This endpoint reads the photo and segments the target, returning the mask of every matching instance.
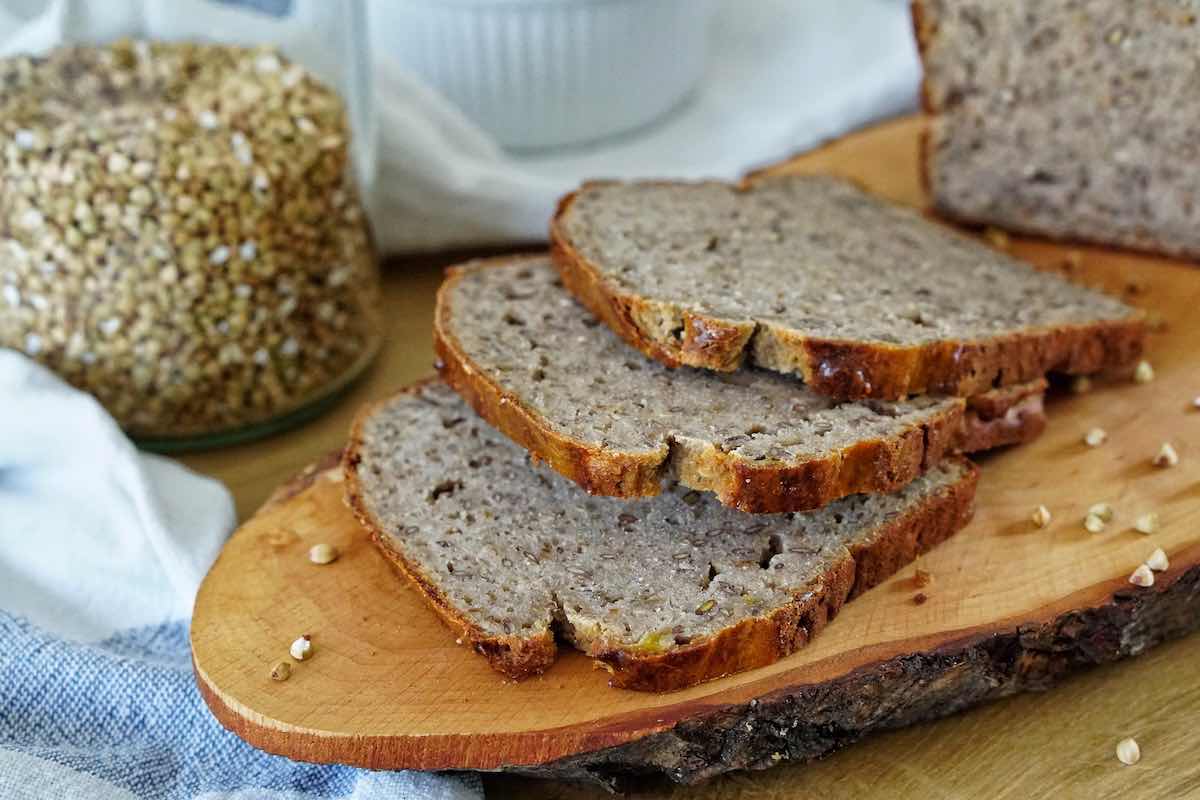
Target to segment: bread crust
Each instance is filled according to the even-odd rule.
[[[1015,406],[1034,396],[1044,396],[1049,386],[1048,380],[1044,377],[1027,383],[1010,386],[966,398],[968,413],[974,413],[979,419],[990,420],[1003,415]]]
[[[1033,425],[1016,429],[995,425],[981,429],[976,416],[966,414],[962,403],[921,427],[914,427],[893,439],[865,440],[828,457],[801,462],[755,462],[725,451],[709,442],[674,439],[652,452],[624,452],[596,446],[560,433],[539,413],[503,387],[464,352],[452,330],[450,300],[455,283],[473,270],[509,267],[521,260],[505,258],[477,261],[450,268],[436,300],[434,340],[441,377],[473,407],[480,416],[558,472],[593,494],[628,498],[658,495],[662,481],[670,474],[692,489],[714,492],[723,504],[752,514],[812,510],[849,494],[894,492],[965,444],[979,450],[1032,438],[1041,430]]]
[[[377,523],[367,510],[358,473],[363,443],[363,426],[368,418],[392,398],[387,398],[367,405],[359,411],[352,425],[349,442],[344,451],[342,459],[346,503],[384,557],[417,588],[445,624],[478,653],[486,658],[493,669],[515,680],[520,680],[543,672],[556,660],[557,648],[552,629],[532,637],[498,636],[487,633],[461,613],[427,575],[394,546],[389,536]],[[416,392],[436,378],[426,378],[403,389],[397,394],[408,394]]]
[[[563,223],[579,193],[600,184],[588,183],[560,200],[550,227],[551,255],[568,291],[627,342],[648,356],[672,367],[684,365],[722,371],[737,369],[750,354],[756,364],[777,371],[800,375],[812,391],[846,400],[873,398],[896,400],[912,394],[973,395],[995,388],[1036,380],[1053,371],[1081,375],[1132,362],[1141,354],[1146,327],[1142,316],[1085,324],[1032,327],[1018,333],[973,341],[941,341],[910,345],[826,339],[775,326],[725,320],[696,313],[623,290],[605,278],[598,266],[583,256],[573,245]],[[666,315],[683,320],[679,337],[656,338],[638,320],[660,319]]]
[[[1032,441],[1043,433],[1047,424],[1044,406],[1044,396],[1048,383],[1042,380],[969,398],[961,436],[955,443],[955,450],[968,453]]]
[[[921,187],[927,198],[932,196],[931,158],[932,136],[931,130],[932,116],[935,112],[926,72],[924,68],[925,55],[933,36],[936,32],[936,25],[924,6],[922,0],[910,0],[910,11],[919,59],[922,64],[922,74],[919,86],[920,103],[925,116],[918,138],[918,170]]]
[[[725,675],[770,664],[803,647],[834,618],[845,602],[883,581],[923,553],[957,533],[972,517],[979,469],[963,458],[964,473],[960,480],[941,489],[915,508],[887,521],[870,541],[852,548],[849,557],[838,560],[829,571],[787,603],[762,616],[746,619],[707,638],[663,652],[650,652],[598,642],[586,644],[586,653],[612,674],[611,685],[619,688],[660,692],[680,689]],[[408,560],[367,510],[358,476],[365,420],[390,399],[365,406],[356,419],[342,460],[347,504],[382,554],[419,590],[444,623],[489,661],[490,667],[516,681],[544,672],[557,657],[557,647],[552,630],[530,637],[488,635],[468,619],[415,564]],[[418,391],[429,379],[401,390],[400,395]]]

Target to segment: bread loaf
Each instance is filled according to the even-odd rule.
[[[923,97],[931,116],[923,151],[927,183],[935,208],[942,214],[971,223],[984,223],[1059,239],[1080,240],[1200,258],[1200,182],[1194,170],[1200,148],[1200,63],[1195,56],[1200,49],[1200,4],[1187,0],[1093,0],[1084,4],[1075,0],[915,0],[912,8],[925,71]]]

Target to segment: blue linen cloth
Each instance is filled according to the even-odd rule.
[[[187,624],[196,588],[235,523],[231,498],[222,486],[167,459],[138,452],[96,402],[15,351],[0,349],[0,797],[4,800],[129,800],[353,798],[357,800],[475,800],[483,796],[479,777],[390,772],[303,764],[256,750],[222,728],[207,710],[192,679]]]

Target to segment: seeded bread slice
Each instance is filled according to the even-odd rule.
[[[437,381],[418,385],[365,410],[355,423],[344,461],[348,502],[384,554],[408,576],[450,627],[499,671],[517,680],[546,670],[557,656],[556,634],[612,671],[613,686],[663,692],[773,662],[810,642],[848,599],[875,585],[960,529],[971,517],[977,470],[963,459],[944,462],[893,495],[856,495],[809,514],[745,516],[681,486],[669,486],[660,497],[630,502],[588,496],[551,471],[530,465],[526,452],[478,418],[452,390]]]
[[[1093,0],[1085,4],[1070,0],[916,0],[912,8],[925,71],[923,98],[931,117],[923,149],[926,182],[937,212],[973,223],[985,223],[1060,239],[1076,239],[1200,258],[1200,184],[1194,172],[1200,138],[1200,60],[1200,4],[1192,0]]]
[[[994,391],[992,397],[974,398],[971,410],[960,398],[917,397],[907,401],[835,401],[810,391],[793,378],[757,369],[722,375],[689,368],[671,370],[634,352],[566,293],[548,257],[534,256],[475,262],[451,269],[438,295],[434,327],[441,374],[483,417],[550,466],[595,494],[631,498],[658,494],[663,480],[674,479],[693,489],[715,492],[721,503],[753,513],[811,510],[850,493],[896,491],[950,451],[987,449],[1033,438],[1044,428],[1043,381]]]
[[[1146,328],[1141,313],[1105,295],[1042,272],[906,209],[873,197],[847,181],[827,176],[780,176],[745,184],[640,182],[589,183],[561,201],[551,227],[552,251],[566,286],[603,321],[641,351],[665,363],[731,371],[746,362],[801,377],[817,393],[845,399],[871,397],[894,399],[917,393],[968,395],[1040,378],[1048,372],[1086,373],[1131,361],[1140,353]]]

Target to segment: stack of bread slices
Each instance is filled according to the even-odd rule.
[[[589,183],[562,201],[551,225],[552,254],[476,261],[451,269],[438,295],[434,336],[441,374],[364,410],[355,424],[345,460],[349,502],[382,551],[406,574],[455,632],[502,673],[516,680],[548,669],[561,642],[576,647],[610,670],[614,686],[662,692],[775,661],[804,646],[853,598],[964,528],[971,516],[978,470],[962,454],[1025,442],[1041,433],[1047,373],[1086,374],[1131,363],[1140,354],[1146,329],[1141,313],[1097,291],[1066,282],[833,177],[789,175],[742,183]]]

